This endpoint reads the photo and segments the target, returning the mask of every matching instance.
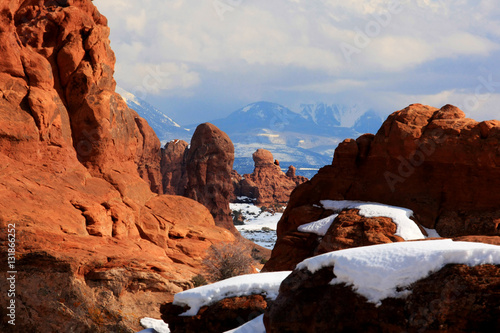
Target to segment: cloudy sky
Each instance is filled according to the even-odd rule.
[[[374,109],[385,116],[412,103],[421,103],[439,107],[449,103],[459,106],[469,116],[479,120],[500,119],[500,7],[497,0],[341,0],[94,0],[94,4],[108,19],[111,30],[111,42],[117,58],[115,77],[119,85],[161,109],[181,124],[199,123],[222,117],[250,103],[263,100],[279,103],[298,111],[301,104],[321,102],[342,104]]]

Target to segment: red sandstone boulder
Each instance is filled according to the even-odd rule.
[[[362,296],[345,284],[329,284],[334,277],[332,266],[324,268],[313,274],[306,270],[296,270],[281,284],[279,296],[265,314],[264,321],[267,332],[415,332],[491,332],[500,330],[500,266],[484,265],[472,267],[464,265],[447,265],[439,271],[412,284],[410,289],[411,293],[406,299],[396,298],[385,298],[379,307],[369,302]]]
[[[396,235],[397,225],[393,222],[391,218],[385,217],[364,217],[359,215],[359,210],[353,209],[342,211],[336,218],[316,249],[315,254],[320,254],[338,250],[346,249],[356,247],[365,246],[404,241],[402,237]]]
[[[162,319],[167,323],[169,323],[169,327],[172,333],[205,332],[224,332],[236,328],[262,314],[272,302],[261,295],[246,296],[226,298],[211,305],[202,307],[196,316],[178,316],[188,309],[169,303],[161,306]]]
[[[383,217],[366,217],[359,215],[359,209],[348,209],[339,213],[324,236],[319,236],[315,234],[295,231],[291,231],[278,238],[270,259],[266,264],[263,271],[276,271],[293,270],[298,263],[310,257],[321,254],[333,251],[357,247],[404,241],[402,237],[395,235],[397,230],[397,225],[393,222],[391,218]],[[295,211],[294,217],[300,217],[317,220],[333,214],[331,211],[315,207],[306,212],[304,205]],[[296,222],[292,218],[291,223],[300,225],[305,223]]]

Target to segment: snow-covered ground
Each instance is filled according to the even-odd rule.
[[[448,264],[465,264],[471,266],[486,264],[500,264],[500,246],[480,243],[464,242],[455,242],[449,239],[412,242],[401,242],[355,248],[331,252],[307,259],[297,265],[297,269],[307,269],[313,273],[324,267],[334,266],[333,270],[336,277],[329,283],[334,284],[345,283],[353,286],[356,291],[367,298],[369,302],[380,305],[382,300],[389,297],[406,297],[410,292],[404,288],[438,271]]]
[[[405,208],[370,202],[352,201],[342,200],[340,201],[326,200],[319,201],[324,208],[339,212],[345,209],[359,209],[359,215],[366,217],[388,217],[392,219],[397,226],[396,235],[401,237],[405,240],[417,240],[426,238],[417,225],[411,218],[413,215],[413,211]],[[314,233],[320,236],[324,236],[337,216],[337,213],[326,218],[313,222],[299,226],[297,231],[309,233]],[[429,237],[440,237],[434,229],[425,229]]]
[[[276,232],[277,224],[283,213],[276,213],[264,212],[258,207],[252,204],[244,203],[231,203],[230,206],[231,211],[241,212],[242,216],[245,218],[244,225],[239,225],[235,226],[242,236],[254,242],[259,245],[269,249],[273,248],[276,241]]]
[[[184,291],[175,295],[173,304],[181,306],[187,305],[190,308],[180,316],[192,316],[196,315],[201,307],[209,305],[225,298],[252,295],[266,295],[266,298],[275,299],[279,292],[279,287],[281,283],[291,272],[287,271],[284,272],[258,273],[238,276],[207,285]]]

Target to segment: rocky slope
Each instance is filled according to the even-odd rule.
[[[140,329],[138,318],[158,313],[159,304],[171,299],[173,294],[191,285],[189,278],[199,272],[205,249],[214,243],[234,240],[234,236],[225,229],[216,227],[210,212],[203,206],[190,199],[172,196],[158,196],[162,191],[160,168],[160,143],[147,123],[131,110],[114,90],[113,70],[115,58],[109,44],[106,21],[89,0],[47,1],[10,1],[1,3],[0,38],[1,52],[0,67],[0,222],[4,231],[15,226],[16,250],[16,331],[45,332],[65,331],[84,332],[136,331]],[[2,332],[13,328],[7,323],[6,308],[0,310]],[[2,304],[7,304],[7,285],[1,283]],[[3,253],[7,253],[7,233],[0,235]]]
[[[436,229],[442,237],[455,237],[469,235],[500,236],[500,193],[496,190],[500,185],[500,121],[489,121],[479,122],[466,118],[462,111],[450,104],[438,109],[418,104],[414,104],[389,116],[376,135],[366,134],[355,140],[347,138],[336,150],[332,164],[321,169],[315,177],[300,186],[292,193],[289,204],[278,226],[278,240],[271,259],[266,266],[267,270],[291,269],[307,255],[314,253],[317,245],[312,236],[297,233],[297,226],[324,218],[326,212],[318,206],[320,200],[357,200],[377,202],[408,208],[414,211],[416,221],[427,228]],[[304,256],[293,258],[287,254],[290,247]],[[353,243],[352,247],[363,244]]]

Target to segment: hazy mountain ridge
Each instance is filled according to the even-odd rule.
[[[375,133],[382,123],[382,119],[372,110],[365,111],[355,107],[348,107],[340,105],[329,105],[322,103],[301,105],[301,113],[295,112],[284,106],[276,103],[263,101],[250,104],[235,111],[224,118],[209,121],[228,134],[235,147],[235,158],[234,167],[240,174],[251,173],[253,169],[252,153],[261,148],[271,151],[284,170],[290,165],[297,167],[297,174],[311,178],[320,167],[331,163],[334,150],[340,142],[347,138],[354,138],[364,133]],[[183,128],[170,118],[156,108],[132,94],[121,89],[119,92],[126,101],[129,107],[137,111],[142,117],[146,119],[163,143],[176,139],[182,139],[189,142],[191,136],[199,123],[188,125]]]
[[[165,143],[175,138],[189,141],[193,133],[190,129],[184,128],[177,123],[157,108],[131,93],[118,86],[115,91],[126,101],[128,107],[134,110],[143,118],[144,118],[153,129],[162,143]]]

